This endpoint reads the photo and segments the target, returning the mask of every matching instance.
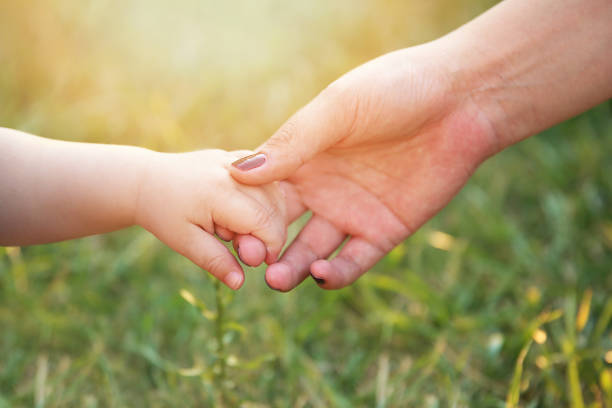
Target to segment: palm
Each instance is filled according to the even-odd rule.
[[[314,213],[323,217],[348,235],[364,238],[386,252],[415,230],[447,202],[468,177],[468,171],[460,160],[441,162],[439,156],[432,155],[430,151],[420,151],[407,144],[394,147],[392,152],[374,148],[361,152],[331,152],[322,154],[304,166],[288,180],[296,189],[304,205]]]
[[[322,265],[319,276],[313,267],[313,276],[320,278],[324,275],[322,286],[329,288],[342,287],[350,283],[446,205],[467,180],[475,167],[469,145],[464,138],[460,143],[452,142],[459,139],[453,131],[459,124],[452,119],[442,124],[395,142],[392,149],[384,142],[363,148],[340,148],[328,150],[309,161],[287,180],[297,193],[303,205],[311,210],[318,227],[312,231],[305,229],[298,239],[301,245],[314,250],[318,258],[326,258],[349,235],[354,245],[347,244],[337,259],[328,265],[338,264],[333,274]],[[296,284],[310,272],[297,262],[291,262],[291,254],[287,253],[283,261],[291,265],[291,283]]]

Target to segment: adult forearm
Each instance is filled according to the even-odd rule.
[[[133,223],[134,205],[144,162],[143,157],[149,153],[143,149],[126,146],[99,145],[67,142],[45,139],[8,129],[0,129],[0,245],[23,245],[50,242],[110,231],[129,226]]]
[[[489,120],[501,149],[577,114],[612,97],[612,2],[608,0],[507,0],[440,40],[448,51],[450,68],[460,79],[457,85],[470,102],[474,102]]]

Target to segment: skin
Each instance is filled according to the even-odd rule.
[[[243,235],[246,248],[239,250],[246,260],[273,262],[281,251],[286,235],[286,212],[284,195],[275,183],[255,187],[243,185],[231,178],[227,169],[230,163],[246,153],[209,150],[176,154],[159,153],[137,147],[74,143],[45,139],[13,130],[0,128],[0,149],[2,156],[0,163],[0,245],[27,245],[47,243],[107,232],[135,225],[144,227],[169,246],[218,278],[233,289],[239,288],[244,280],[243,270],[235,258],[214,235],[229,239],[237,233]]]
[[[311,274],[323,289],[338,289],[352,283],[399,243],[408,237],[447,204],[458,192],[481,163],[504,148],[612,97],[612,3],[608,0],[506,0],[459,29],[433,42],[384,55],[359,67],[339,78],[287,121],[257,152],[266,158],[258,167],[243,169],[244,161],[235,163],[231,170],[232,176],[241,183],[257,185],[283,179],[288,205],[298,214],[300,209],[312,211],[313,216],[278,262],[268,266],[265,279],[272,288],[283,291],[291,290]],[[237,236],[233,238],[242,248],[248,245],[245,237]],[[348,238],[347,242],[333,260],[328,258]]]

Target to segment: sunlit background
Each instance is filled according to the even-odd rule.
[[[612,340],[610,333],[612,277],[612,123],[609,103],[505,152],[485,165],[449,208],[396,250],[355,285],[342,291],[324,292],[308,281],[289,295],[273,292],[264,285],[262,269],[248,271],[246,286],[235,295],[215,287],[212,279],[139,229],[57,244],[26,248],[0,248],[0,407],[212,406],[277,407],[494,407],[520,400],[520,406],[612,406]],[[0,124],[50,138],[143,146],[165,152],[205,148],[252,149],[269,137],[291,114],[342,73],[385,52],[432,40],[463,24],[495,3],[491,0],[429,1],[371,0],[304,1],[98,0],[0,1]]]
[[[324,1],[235,1],[229,2],[190,0],[178,2],[141,0],[80,2],[71,1],[29,2],[4,0],[0,6],[1,114],[2,124],[58,138],[137,144],[169,151],[206,146],[229,148],[252,147],[266,139],[290,114],[314,96],[327,84],[351,68],[384,52],[433,39],[479,13],[490,1],[381,2],[364,0]]]

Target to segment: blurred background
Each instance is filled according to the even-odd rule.
[[[0,407],[242,406],[247,407],[503,407],[612,406],[612,297],[612,106],[609,102],[512,148],[485,163],[451,205],[350,288],[331,292],[321,290],[309,280],[289,294],[276,293],[265,286],[262,269],[248,269],[245,288],[233,294],[139,228],[52,245],[23,248],[0,248]],[[269,137],[284,120],[342,73],[385,52],[432,40],[463,24],[496,3],[490,0],[431,1],[369,0],[305,1],[101,0],[93,2],[0,0],[0,125],[58,139],[138,145],[167,152],[201,148],[252,149]]]

